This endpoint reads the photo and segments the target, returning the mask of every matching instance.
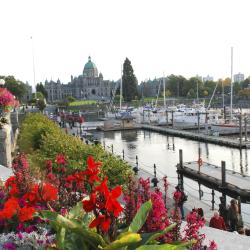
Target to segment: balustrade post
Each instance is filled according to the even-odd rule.
[[[213,188],[212,191],[212,202],[211,200],[212,206],[212,212],[214,210],[215,198],[214,200],[215,194],[215,192]]]

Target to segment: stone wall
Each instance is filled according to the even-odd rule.
[[[0,129],[0,165],[11,168],[12,162],[12,153],[14,153],[16,146],[17,139],[19,131],[19,129],[18,112],[12,112],[11,114],[7,114],[6,118],[8,119],[9,124],[4,125],[2,129]]]
[[[7,117],[9,124],[4,125],[2,129],[0,129],[0,165],[6,166],[7,167],[11,167],[12,159],[11,153],[12,151],[11,132],[12,128],[11,127],[9,114],[8,113]]]

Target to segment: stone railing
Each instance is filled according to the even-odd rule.
[[[8,120],[8,124],[4,124],[0,130],[0,165],[6,166],[7,167],[11,167],[12,163],[12,153],[15,151],[17,138],[19,129],[18,128],[19,125],[18,120],[18,112],[16,111],[17,112],[7,113],[4,117]]]

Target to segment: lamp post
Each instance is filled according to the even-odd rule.
[[[5,80],[4,79],[0,79],[0,87],[3,87],[4,83],[5,85]]]

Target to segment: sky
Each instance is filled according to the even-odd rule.
[[[20,80],[34,85],[33,68],[32,58],[34,54],[35,76],[35,82],[43,82],[47,79],[60,80],[64,83],[70,82],[70,75],[76,76],[81,75],[89,55],[106,80],[118,80],[121,73],[121,66],[127,56],[130,60],[136,76],[139,82],[164,75],[177,74],[182,75],[187,78],[197,75],[205,76],[209,75],[214,77],[214,79],[230,77],[230,48],[234,47],[234,73],[242,72],[246,76],[250,76],[250,37],[249,26],[250,22],[249,13],[250,2],[246,0],[87,0],[7,0],[0,0],[0,75],[13,75]],[[34,49],[32,54],[32,39]]]

